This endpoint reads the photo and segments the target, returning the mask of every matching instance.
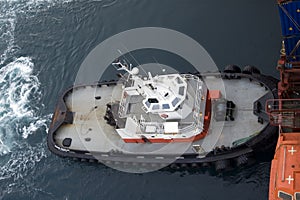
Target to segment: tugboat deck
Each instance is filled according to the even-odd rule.
[[[219,77],[211,76],[207,76],[203,79],[209,90],[220,90],[222,94],[226,94],[226,99],[234,102],[236,106],[234,117],[235,121],[215,121],[213,112],[208,134],[205,138],[191,143],[125,143],[112,126],[108,125],[103,117],[106,111],[106,104],[113,101],[120,101],[122,93],[121,85],[112,85],[108,86],[104,85],[100,87],[96,85],[92,86],[79,87],[64,97],[68,110],[75,113],[74,117],[73,124],[67,124],[63,125],[56,131],[55,140],[58,146],[65,148],[62,143],[65,138],[71,138],[72,142],[69,149],[82,151],[86,150],[90,152],[109,152],[112,150],[118,150],[127,153],[134,153],[145,154],[150,152],[157,154],[170,154],[195,153],[193,145],[200,145],[204,155],[218,146],[232,147],[234,142],[249,138],[258,133],[266,127],[268,122],[259,123],[258,118],[254,113],[254,108],[253,103],[270,91],[266,90],[259,82],[251,81],[247,78],[235,79],[223,79],[225,88],[220,87],[218,83]],[[101,97],[99,100],[94,97]]]

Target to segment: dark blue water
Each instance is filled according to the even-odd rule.
[[[47,131],[57,98],[62,91],[73,83],[80,65],[89,52],[102,41],[115,34],[129,29],[143,27],[163,27],[179,31],[191,37],[204,46],[221,70],[226,64],[235,64],[243,66],[250,64],[259,67],[264,74],[277,75],[275,68],[281,44],[279,21],[275,0],[225,0],[121,0],[75,1],[42,0],[36,1],[15,0],[13,1],[0,1],[0,151],[0,199],[147,199],[189,199],[212,200],[218,199],[247,200],[267,199],[268,192],[270,161],[262,161],[252,166],[226,173],[212,176],[208,172],[163,170],[146,174],[127,174],[99,165],[75,162],[57,157],[47,150],[46,141]]]

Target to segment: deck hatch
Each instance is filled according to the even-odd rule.
[[[62,143],[64,147],[70,147],[72,142],[72,139],[70,138],[65,138]]]

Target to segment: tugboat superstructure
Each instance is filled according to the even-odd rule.
[[[157,75],[153,77],[149,71],[148,76],[142,77],[138,76],[139,68],[134,68],[129,70],[120,62],[114,64],[129,73],[128,82],[125,83],[120,102],[114,102],[108,105],[106,119],[114,122],[117,127],[116,131],[126,143],[143,143],[147,142],[156,143],[181,142],[195,141],[205,137],[210,120],[211,107],[208,89],[198,76],[187,74],[179,74]],[[109,119],[110,115],[113,118]]]

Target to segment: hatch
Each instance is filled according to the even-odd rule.
[[[282,191],[279,191],[278,193],[278,197],[282,200],[293,200],[293,199],[292,195],[289,194]]]
[[[296,192],[298,193],[295,193],[295,198],[296,200],[300,200],[300,192]]]

